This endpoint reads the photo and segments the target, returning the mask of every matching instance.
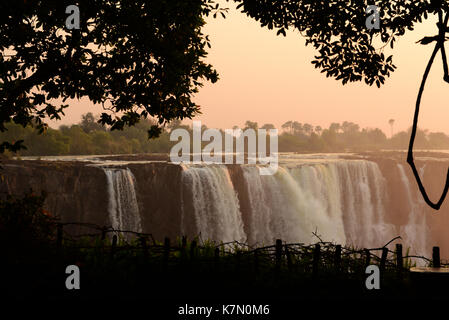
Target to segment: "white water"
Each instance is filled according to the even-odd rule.
[[[135,179],[130,169],[126,168],[103,168],[107,178],[109,201],[108,210],[111,224],[114,229],[129,231],[140,232],[142,231],[141,221],[135,189]]]
[[[310,243],[318,241],[317,234],[322,240],[368,248],[380,247],[397,235],[395,227],[385,221],[385,205],[387,198],[386,183],[376,163],[362,160],[346,160],[332,159],[328,161],[312,161],[281,166],[274,176],[260,176],[257,166],[247,165],[242,166],[244,185],[246,189],[249,212],[243,214],[240,209],[239,200],[226,166],[220,165],[195,165],[183,167],[183,188],[191,191],[194,223],[197,231],[203,238],[223,241],[246,240],[251,244],[271,244],[275,239],[280,238],[288,242],[297,242]],[[184,215],[182,221],[190,219]]]
[[[249,192],[251,211],[249,243],[272,243],[274,238],[281,238],[291,242],[303,242],[308,243],[319,240],[312,234],[316,232],[322,240],[368,247],[375,247],[385,244],[385,239],[394,237],[394,227],[384,222],[385,181],[375,163],[360,160],[352,161],[345,160],[325,163],[304,164],[294,167],[280,168],[275,176],[260,176],[254,167],[243,167],[245,180]]]
[[[277,173],[272,176],[261,176],[256,165],[242,165],[240,169],[242,174],[238,186],[234,186],[228,168],[224,165],[212,165],[208,164],[184,165],[181,178],[181,233],[191,235],[200,235],[203,240],[208,239],[226,242],[235,240],[246,241],[250,244],[271,244],[278,238],[288,242],[312,243],[318,241],[315,232],[322,240],[359,247],[374,248],[379,247],[400,234],[405,248],[412,248],[411,254],[426,254],[428,232],[423,211],[423,201],[413,193],[409,180],[402,165],[396,166],[402,183],[396,187],[402,188],[410,206],[407,224],[400,226],[395,226],[386,222],[386,211],[385,206],[388,202],[388,192],[385,179],[376,163],[364,160],[344,160],[335,158],[289,159],[281,164]],[[135,189],[135,179],[129,169],[104,168],[108,181],[110,218],[112,226],[117,229],[138,231],[142,230]]]
[[[184,166],[182,179],[183,186],[191,190],[196,228],[203,239],[208,239],[222,241],[226,242],[235,240],[246,241],[246,236],[243,230],[243,225],[242,218],[239,207],[239,202],[226,166],[220,165],[194,166]]]
[[[412,193],[410,183],[405,172],[403,165],[397,164],[398,169],[400,173],[401,181],[406,191],[407,198],[407,202],[410,207],[409,209],[408,222],[405,226],[401,227],[401,235],[404,242],[407,243],[411,250],[411,254],[416,254],[421,255],[427,252],[426,236],[428,231],[427,228],[425,214],[423,214],[425,204],[421,197],[417,195],[413,196]],[[423,167],[420,172],[422,178],[424,175],[425,168]]]
[[[387,201],[386,182],[379,169],[376,163],[362,160],[355,160],[353,161],[341,161],[335,164],[339,172],[339,178],[341,189],[341,195],[343,204],[345,227],[345,233],[347,236],[347,244],[363,247],[373,248],[382,246],[397,235],[394,226],[385,222],[385,209],[384,205]]]

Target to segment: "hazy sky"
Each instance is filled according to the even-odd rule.
[[[315,53],[313,47],[305,47],[305,40],[296,32],[291,31],[286,37],[276,35],[275,31],[261,28],[257,22],[235,10],[232,3],[224,3],[231,8],[226,20],[210,18],[204,32],[210,35],[212,46],[207,61],[216,67],[221,79],[215,84],[206,84],[194,100],[201,106],[203,114],[196,119],[213,128],[231,128],[235,125],[242,126],[246,120],[256,121],[261,125],[265,123],[272,123],[279,128],[284,122],[291,120],[328,127],[331,122],[353,121],[364,127],[380,127],[388,136],[390,131],[388,119],[395,119],[395,131],[404,130],[411,126],[417,92],[426,65],[434,45],[425,46],[414,43],[426,35],[436,35],[437,31],[434,20],[423,23],[413,32],[409,32],[395,43],[395,50],[386,49],[385,55],[393,54],[393,61],[398,68],[379,90],[376,86],[370,87],[362,83],[352,83],[344,86],[333,78],[328,78],[311,64]],[[449,94],[449,84],[443,82],[443,74],[440,55],[437,55],[422,99],[419,127],[449,133],[449,111],[446,99]],[[66,117],[62,121],[50,123],[53,127],[79,121],[81,114],[90,111],[100,114],[101,108],[83,100],[70,102],[71,108],[66,109]]]

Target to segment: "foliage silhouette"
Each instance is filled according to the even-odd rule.
[[[211,65],[202,61],[207,55],[206,48],[210,46],[209,37],[200,31],[205,23],[203,17],[219,12],[224,16],[223,10],[212,0],[145,1],[141,0],[101,1],[77,1],[81,14],[80,29],[65,29],[66,8],[72,1],[30,1],[0,2],[0,131],[6,131],[5,123],[12,122],[25,126],[35,126],[41,133],[47,129],[44,118],[59,119],[68,105],[56,106],[53,99],[86,98],[94,103],[103,105],[104,110],[99,123],[110,125],[112,129],[119,129],[136,124],[141,118],[154,117],[159,121],[148,130],[149,137],[160,135],[163,124],[174,119],[190,118],[199,113],[199,107],[191,99],[205,80],[213,82],[218,81],[218,75]],[[0,150],[17,150],[23,147],[22,141],[2,143]]]
[[[375,83],[379,88],[388,76],[396,69],[392,62],[392,56],[385,57],[383,50],[389,43],[392,50],[397,38],[405,34],[406,29],[413,30],[415,25],[428,18],[430,14],[438,14],[438,35],[425,37],[417,42],[425,46],[435,41],[435,46],[423,76],[416,103],[413,123],[408,152],[407,161],[412,170],[421,193],[426,203],[434,209],[438,210],[442,205],[449,189],[449,168],[443,191],[438,201],[434,202],[430,200],[414,163],[413,150],[417,129],[421,99],[430,69],[437,53],[441,51],[444,73],[443,80],[449,83],[449,75],[444,45],[448,28],[449,2],[441,0],[419,1],[390,0],[374,1],[370,4],[377,5],[380,9],[381,29],[367,29],[365,24],[366,18],[366,1],[319,0],[234,0],[244,13],[260,22],[262,27],[266,26],[270,29],[277,29],[277,34],[285,36],[288,29],[297,29],[306,39],[306,45],[311,44],[319,53],[312,62],[322,72],[326,72],[326,76],[341,80],[343,85],[348,82],[363,81],[370,86]],[[377,38],[384,44],[378,49],[374,48],[373,41]]]
[[[216,71],[202,60],[207,54],[206,47],[210,46],[209,38],[201,32],[204,16],[222,14],[226,11],[212,0],[160,1],[125,0],[121,1],[85,1],[78,1],[83,10],[81,30],[64,30],[65,8],[72,3],[68,1],[34,2],[31,7],[26,1],[0,4],[0,131],[6,131],[5,124],[12,121],[23,126],[34,125],[41,132],[47,130],[43,118],[59,119],[67,105],[55,106],[51,99],[87,98],[94,102],[103,104],[105,111],[101,116],[100,122],[111,126],[113,130],[136,124],[141,118],[154,117],[159,121],[148,130],[149,137],[158,136],[161,132],[161,125],[176,119],[190,118],[199,113],[199,107],[190,99],[206,79],[214,83],[218,78]],[[381,28],[369,30],[366,26],[366,3],[362,1],[324,0],[233,0],[244,13],[260,22],[262,27],[277,29],[277,34],[285,36],[288,29],[297,29],[306,39],[306,45],[311,45],[319,52],[312,63],[329,77],[341,80],[343,85],[349,82],[361,81],[379,88],[396,68],[391,57],[382,53],[388,44],[393,50],[396,39],[432,14],[438,14],[438,35],[422,38],[418,43],[425,45],[437,42],[424,74],[418,94],[407,159],[426,203],[434,209],[439,209],[449,191],[449,170],[442,195],[436,203],[430,200],[420,178],[413,159],[413,148],[416,136],[420,104],[427,77],[436,54],[441,50],[445,81],[449,83],[449,75],[444,46],[448,19],[449,3],[441,0],[420,1],[378,0],[371,3],[381,8]],[[23,141],[2,142],[0,152],[7,150],[17,151],[23,148]],[[376,49],[373,43],[378,38],[383,45]]]

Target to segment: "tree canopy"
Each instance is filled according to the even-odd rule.
[[[33,125],[43,132],[46,128],[43,118],[59,119],[66,105],[54,106],[54,99],[85,98],[103,105],[105,110],[99,121],[117,130],[137,123],[141,118],[154,117],[158,122],[149,129],[149,137],[161,134],[161,125],[176,119],[190,118],[199,113],[199,108],[192,100],[192,96],[205,81],[217,82],[218,75],[211,65],[204,62],[210,39],[200,31],[205,23],[203,17],[224,11],[212,0],[93,0],[79,0],[77,4],[82,10],[80,29],[67,30],[65,26],[66,8],[73,1],[63,0],[21,0],[13,2],[0,2],[0,131],[6,131],[5,124],[12,121],[23,126]],[[449,75],[444,46],[449,16],[449,2],[441,0],[373,0],[370,4],[380,7],[381,28],[377,29],[366,28],[366,0],[233,0],[241,11],[270,29],[276,29],[278,35],[286,35],[286,30],[293,29],[298,31],[306,38],[306,45],[312,45],[318,52],[312,63],[329,77],[333,77],[343,83],[359,81],[380,87],[395,69],[392,55],[384,55],[384,49],[389,45],[393,50],[396,39],[432,14],[438,14],[437,34],[425,37],[418,42],[424,45],[435,42],[435,48],[430,58],[418,93],[407,158],[425,200],[432,208],[439,209],[449,189],[449,169],[443,193],[437,203],[430,200],[421,181],[413,159],[413,147],[416,136],[420,104],[426,81],[436,54],[441,51],[444,72],[443,79],[449,83]],[[20,140],[12,144],[6,141],[0,145],[0,152],[6,149],[17,150],[23,145]],[[289,130],[300,130],[292,122]]]
[[[383,53],[384,49],[388,44],[393,50],[396,39],[405,34],[406,30],[413,30],[416,24],[427,18],[429,14],[436,13],[441,8],[448,9],[449,4],[438,1],[379,0],[368,3],[380,7],[381,29],[367,29],[365,22],[367,18],[366,10],[367,6],[366,1],[354,0],[350,1],[338,0],[234,0],[243,13],[260,22],[261,26],[277,30],[278,35],[286,35],[286,30],[290,29],[299,31],[306,40],[306,45],[312,45],[318,53],[312,63],[329,77],[334,77],[344,83],[358,81],[363,81],[369,85],[375,84],[379,87],[385,82],[385,78],[396,69],[391,56],[387,56]],[[376,49],[376,40],[379,45]]]
[[[174,119],[190,118],[199,113],[199,107],[192,100],[192,96],[205,81],[217,82],[218,75],[211,65],[203,61],[207,54],[206,47],[210,46],[208,35],[202,34],[201,29],[205,23],[204,17],[212,13],[223,12],[213,0],[152,0],[81,0],[77,1],[81,14],[80,29],[66,29],[65,22],[68,16],[65,11],[67,6],[72,5],[74,1],[60,0],[39,1],[35,0],[21,0],[10,2],[0,1],[0,131],[6,131],[5,124],[11,121],[22,126],[33,125],[41,132],[46,129],[45,118],[59,119],[67,105],[55,105],[55,99],[87,98],[94,103],[103,105],[105,110],[99,121],[116,129],[135,124],[142,118],[153,117],[159,122],[149,129],[150,136],[157,136],[161,131],[161,125]],[[22,146],[22,140],[14,143],[4,142],[0,148],[16,150]]]
[[[420,105],[427,77],[437,53],[441,52],[444,73],[443,80],[449,83],[449,74],[444,45],[446,34],[449,30],[447,26],[449,18],[449,2],[441,0],[425,0],[421,1],[405,0],[376,0],[368,4],[378,6],[381,23],[379,29],[371,29],[366,27],[367,11],[367,1],[355,0],[348,1],[339,0],[234,0],[244,13],[260,22],[262,27],[277,29],[277,34],[286,36],[286,30],[291,29],[298,30],[306,39],[306,45],[311,44],[319,52],[312,63],[329,77],[333,77],[343,83],[358,81],[363,81],[369,85],[375,84],[379,87],[384,84],[385,80],[396,68],[393,64],[393,55],[387,57],[383,52],[388,43],[393,50],[395,40],[405,34],[406,30],[413,30],[415,25],[428,18],[429,14],[438,14],[438,19],[436,35],[429,35],[417,42],[425,46],[435,41],[435,46],[423,76],[417,98],[407,157],[407,161],[412,170],[423,198],[428,205],[436,210],[440,208],[449,190],[449,168],[447,172],[446,182],[440,198],[436,201],[430,200],[414,162],[413,149],[417,133]],[[374,47],[376,41],[381,44],[378,48]]]

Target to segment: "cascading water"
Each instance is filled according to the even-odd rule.
[[[235,240],[246,241],[246,236],[243,230],[243,225],[242,218],[239,207],[239,201],[227,169],[225,165],[215,165],[197,166],[193,165],[183,167],[182,179],[183,187],[189,190],[193,208],[196,231],[202,238],[227,242]]]
[[[281,164],[275,175],[260,175],[259,168],[255,165],[244,165],[229,167],[225,165],[207,164],[182,165],[179,191],[181,200],[172,208],[179,208],[180,215],[176,235],[200,236],[204,239],[227,242],[235,240],[247,242],[251,245],[272,244],[276,238],[289,242],[313,243],[318,240],[315,234],[325,241],[368,248],[380,247],[393,238],[400,235],[405,248],[413,248],[412,253],[426,254],[426,240],[429,234],[422,211],[423,203],[412,193],[410,183],[402,165],[396,165],[401,182],[396,187],[401,189],[401,194],[405,194],[409,207],[408,220],[393,224],[391,215],[386,223],[386,206],[391,202],[388,195],[387,183],[377,163],[365,160],[350,160],[334,158],[316,158],[306,159],[300,158],[287,161]],[[111,223],[114,228],[123,230],[142,231],[141,222],[137,200],[134,177],[129,169],[104,167],[107,178],[109,194],[109,211]],[[157,205],[153,210],[159,210]]]
[[[347,237],[347,244],[370,248],[383,246],[387,242],[397,235],[394,226],[384,222],[385,209],[384,205],[387,201],[386,184],[384,179],[376,163],[360,160],[352,161],[341,161],[334,164],[339,172],[339,178],[342,198],[345,229],[345,233]]]
[[[311,242],[315,231],[324,235],[327,240],[333,240],[341,242],[345,240],[340,208],[329,211],[327,203],[320,198],[321,191],[329,192],[329,190],[318,190],[320,182],[314,182],[317,172],[312,168],[307,166],[288,169],[281,167],[274,176],[260,176],[257,167],[247,166],[243,168],[245,181],[248,191],[250,205],[249,232],[249,240],[250,244],[261,243],[272,243],[275,238],[282,238],[289,242]],[[311,179],[307,182],[303,181]]]
[[[408,223],[404,226],[401,226],[401,234],[403,239],[409,246],[413,254],[427,254],[427,245],[426,241],[428,233],[425,214],[423,214],[425,204],[421,197],[412,194],[412,189],[408,178],[402,164],[397,164],[400,175],[401,181],[405,189],[409,207]],[[420,171],[421,178],[424,176],[424,166]]]
[[[274,238],[281,238],[291,242],[302,242],[309,243],[318,239],[312,234],[316,231],[323,240],[352,244],[359,246],[372,247],[383,245],[388,237],[394,237],[394,227],[385,223],[383,218],[384,212],[383,202],[385,197],[385,183],[377,165],[367,161],[346,161],[306,164],[285,168],[281,167],[274,176],[260,176],[256,167],[245,166],[243,170],[249,196],[251,211],[249,222],[250,233],[248,237],[250,243],[272,243]]]
[[[107,178],[109,201],[108,208],[111,226],[115,229],[129,231],[140,232],[142,231],[141,220],[137,200],[135,188],[135,179],[130,169],[126,168],[103,168]]]
[[[5,183],[1,184],[2,194],[19,194],[31,187],[35,190],[49,190],[46,206],[66,221],[90,222],[102,225],[111,225],[116,229],[149,232],[158,240],[186,235],[190,238],[201,235],[202,240],[230,241],[240,240],[259,245],[272,245],[275,239],[291,242],[313,243],[319,239],[312,234],[316,232],[325,241],[370,248],[382,246],[396,236],[400,236],[403,247],[413,255],[430,257],[434,246],[440,246],[442,259],[449,258],[447,223],[449,205],[447,201],[438,212],[428,207],[423,200],[412,173],[404,162],[402,154],[388,152],[363,155],[300,155],[291,153],[279,155],[279,170],[273,176],[261,176],[258,166],[247,164],[217,165],[204,163],[180,166],[162,161],[89,159],[89,163],[77,162],[60,171],[59,164],[5,164]],[[440,178],[444,178],[449,158],[426,155],[418,160],[420,175],[428,188],[429,196],[433,199],[441,193]],[[29,179],[31,171],[36,172],[35,178]],[[131,163],[132,172],[126,166]]]

